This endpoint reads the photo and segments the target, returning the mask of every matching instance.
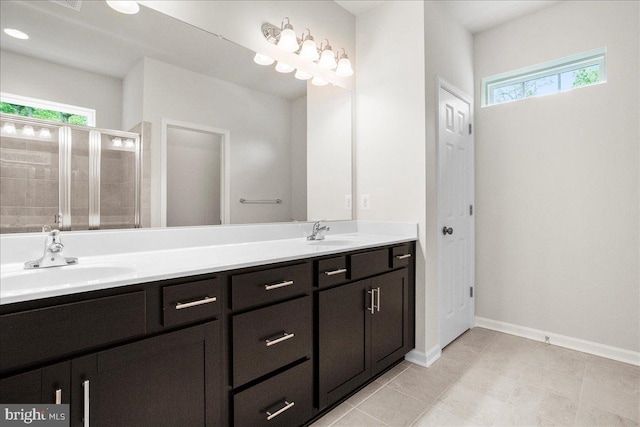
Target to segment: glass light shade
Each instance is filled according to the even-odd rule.
[[[121,138],[117,137],[116,137],[112,139],[112,143],[113,147],[122,147],[122,142]]]
[[[280,34],[280,38],[277,44],[279,49],[285,52],[293,52],[297,51],[299,46],[298,44],[297,37],[293,29],[289,28],[285,28]]]
[[[128,148],[133,148],[134,146],[134,141],[131,139],[126,139],[125,142],[125,147]]]
[[[254,62],[260,65],[270,65],[274,63],[275,61],[274,59],[270,57],[260,53],[256,53],[254,57]]]
[[[280,61],[276,64],[275,70],[281,73],[288,73],[292,72],[295,68],[294,67]]]
[[[10,36],[18,39],[25,40],[29,39],[29,36],[25,33],[19,30],[10,28],[7,28],[3,30],[6,34]]]
[[[342,57],[338,62],[336,70],[336,73],[338,76],[345,77],[353,75],[353,70],[351,66],[350,60],[346,57]]]
[[[16,134],[16,128],[14,123],[6,122],[5,123],[2,128],[2,132],[8,134]]]
[[[307,80],[313,77],[311,74],[305,72],[298,69],[295,74],[295,78],[302,80]]]
[[[332,50],[330,49],[324,49],[320,55],[320,59],[318,63],[319,66],[324,69],[332,69],[336,68],[337,64]]]
[[[328,84],[328,81],[325,80],[317,76],[315,76],[312,81],[312,84],[315,86],[323,86]]]
[[[134,14],[138,13],[140,9],[138,3],[135,1],[123,1],[107,0],[106,3],[113,9],[121,13],[128,14]]]
[[[35,133],[34,128],[30,125],[25,125],[22,129],[22,135],[25,136],[35,136]]]
[[[52,137],[51,131],[47,128],[41,128],[39,132],[39,137],[44,139],[48,139]]]
[[[311,61],[317,61],[320,56],[318,52],[317,47],[314,41],[309,39],[303,42],[299,56]]]

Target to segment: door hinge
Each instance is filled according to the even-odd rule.
[[[470,205],[469,210],[470,213],[469,213],[471,217],[473,214],[473,205]]]
[[[473,291],[474,289],[472,285],[470,288],[470,297],[473,298]]]
[[[472,125],[473,124],[469,123],[469,134],[472,134]]]

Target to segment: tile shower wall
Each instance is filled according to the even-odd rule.
[[[58,152],[57,133],[52,132],[54,136],[50,141],[32,140],[3,135],[0,139],[0,233],[9,233],[40,231],[43,225],[54,224],[55,218],[58,212]]]

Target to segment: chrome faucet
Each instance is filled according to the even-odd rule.
[[[329,231],[331,227],[325,226],[320,227],[320,221],[318,221],[313,224],[312,230],[312,234],[307,237],[307,240],[311,241],[314,240],[324,240],[325,236],[322,233],[325,231]]]
[[[51,230],[50,226],[45,226],[41,231],[49,233],[45,241],[44,252],[43,256],[39,259],[32,261],[25,262],[25,269],[46,268],[78,264],[78,258],[67,258],[63,256],[63,250],[64,246],[60,239],[60,230]]]

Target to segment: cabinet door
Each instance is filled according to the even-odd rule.
[[[71,390],[70,383],[70,362],[61,363],[30,371],[0,380],[0,403],[7,404],[53,404],[57,403],[68,404]]]
[[[220,425],[220,391],[217,385],[221,383],[220,373],[221,347],[219,322],[211,322],[175,332],[147,339],[73,360],[71,369],[74,392],[72,399],[72,426],[82,426],[88,410],[89,425],[94,426],[209,426]]]
[[[373,376],[403,357],[410,349],[407,350],[409,313],[408,306],[408,272],[406,268],[372,278],[372,287],[374,291],[375,301],[375,312],[371,317],[371,352],[372,374]]]
[[[370,305],[370,299],[367,291],[370,280],[351,283],[324,291],[318,292],[318,356],[319,378],[319,408],[323,408],[339,399],[363,383],[369,377],[368,338],[368,327],[369,317],[373,317],[367,310]]]

